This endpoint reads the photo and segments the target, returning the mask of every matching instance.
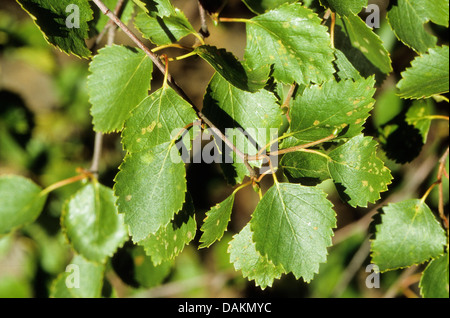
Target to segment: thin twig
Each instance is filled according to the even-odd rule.
[[[309,143],[285,149],[279,150],[280,151],[271,152],[270,155],[281,155],[287,153],[298,151],[318,145],[324,143],[333,139],[337,137],[336,136],[335,134],[332,134],[328,136],[319,140]]]
[[[198,4],[199,12],[201,24],[200,34],[201,34],[203,38],[206,38],[210,36],[210,33],[208,29],[206,17],[207,15],[206,11],[203,6],[200,0],[198,2]]]
[[[103,140],[103,136],[102,132],[96,132],[95,136],[93,156],[91,166],[89,170],[94,176],[97,180],[99,175],[99,167],[102,149]],[[115,37],[116,31],[116,26],[112,23],[109,27],[105,27],[104,30],[108,30],[108,34],[107,41],[106,45],[109,46],[113,45]],[[121,10],[125,0],[118,0],[114,12],[117,16]],[[112,22],[110,19],[108,23]]]
[[[322,26],[323,25],[324,25],[329,18],[332,12],[331,9],[328,8],[325,12],[323,18]]]
[[[437,177],[439,184],[439,198],[438,209],[440,218],[443,220],[444,224],[447,229],[449,228],[449,222],[444,213],[443,186],[443,175],[445,175],[446,174],[445,165],[447,158],[449,155],[449,148],[448,146],[443,156],[440,158],[439,163],[440,163]]]
[[[109,20],[103,29],[97,37],[95,42],[95,46],[99,45],[104,36],[108,31],[111,32],[111,29],[115,29],[117,27],[116,26],[112,20]],[[114,10],[114,14],[119,17],[120,13],[125,2],[125,0],[118,0],[118,1]]]
[[[336,15],[333,11],[331,14],[331,18],[330,35],[331,47],[334,48],[335,31]]]
[[[98,179],[99,171],[99,166],[101,154],[102,147],[103,135],[101,132],[96,132],[95,136],[94,147],[91,166],[89,170],[95,177],[97,179]]]
[[[309,143],[292,147],[276,151],[273,151],[266,155],[264,152],[266,148],[272,145],[272,141],[259,151],[257,155],[252,156],[248,156],[248,160],[252,161],[256,160],[260,160],[265,158],[268,156],[276,156],[288,153],[299,151],[303,149],[309,148],[326,142],[336,138],[336,134],[332,134],[328,136],[319,140]]]
[[[94,178],[93,174],[89,171],[83,169],[78,167],[77,172],[80,174],[73,177],[66,179],[62,180],[51,185],[41,191],[40,195],[42,196],[47,194],[55,190],[70,184],[89,178],[93,179]]]
[[[418,268],[417,264],[412,266],[404,270],[400,276],[397,280],[388,290],[383,297],[384,298],[391,298],[395,297],[405,284],[404,281],[409,281],[409,277],[413,275],[414,275]]]
[[[332,297],[339,297],[345,290],[355,275],[362,266],[370,252],[370,241],[368,236],[361,245],[358,250],[354,255],[344,272],[339,276],[341,277],[339,281],[336,285],[332,293]]]
[[[137,298],[153,298],[174,297],[179,296],[196,288],[203,287],[210,288],[212,287],[220,289],[228,280],[233,278],[239,272],[232,270],[214,274],[210,273],[202,275],[197,276],[183,280],[170,282],[160,286],[152,288],[137,294],[132,295],[132,297]]]
[[[281,108],[287,108],[286,115],[287,118],[289,123],[291,122],[291,119],[289,114],[290,110],[290,106],[289,108],[290,102],[294,94],[296,87],[297,89],[297,84],[295,83],[293,84],[292,84],[287,95],[283,104]]]

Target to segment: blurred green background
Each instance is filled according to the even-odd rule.
[[[16,174],[28,177],[43,187],[75,175],[77,166],[89,169],[94,141],[86,85],[89,61],[66,55],[46,43],[41,33],[26,12],[13,0],[1,0],[0,5],[0,174]],[[381,274],[381,289],[368,289],[365,284],[366,277],[365,266],[370,263],[369,249],[370,223],[376,207],[354,209],[341,202],[332,184],[322,184],[335,206],[338,222],[333,248],[329,249],[328,262],[321,266],[319,275],[308,285],[288,274],[275,282],[273,287],[263,291],[235,271],[226,252],[230,238],[248,222],[259,198],[250,187],[237,194],[229,231],[223,239],[207,250],[197,250],[198,236],[173,263],[154,268],[145,256],[143,250],[128,243],[109,261],[103,292],[104,296],[131,297],[239,297],[262,296],[287,297],[375,297],[408,295],[408,288],[418,295],[416,279],[404,284],[401,270]],[[63,203],[81,187],[81,183],[75,183],[52,192],[43,213],[36,222],[11,235],[0,238],[0,297],[48,297],[50,285],[57,275],[63,271],[73,255],[60,230],[59,219]],[[389,192],[384,194],[380,202],[397,201],[420,196],[435,179],[438,156],[448,141],[448,123],[436,121],[432,124],[426,144],[413,144],[417,157],[404,166],[388,159],[382,148],[379,155],[385,159],[395,178]],[[407,109],[411,103],[400,100],[395,94],[395,85],[403,71],[415,56],[414,52],[398,42],[383,17],[381,28],[377,30],[391,54],[395,71],[386,78],[379,78],[375,109],[364,133],[382,139],[387,123]],[[194,201],[199,226],[209,208],[227,197],[233,191],[222,176],[219,166],[196,164],[188,167],[188,186]],[[185,61],[173,62],[170,67],[173,75],[197,105],[201,105],[205,89],[214,71],[204,61],[195,58]],[[245,28],[244,24],[230,23],[215,27],[210,23],[211,34],[206,43],[226,48],[242,60],[245,46]],[[124,155],[118,134],[105,135],[101,160],[99,182],[111,187]],[[200,28],[196,0],[179,0],[172,3],[183,10],[194,26]],[[222,16],[251,17],[251,12],[238,0],[230,0]],[[436,114],[448,114],[448,104],[431,102]],[[432,31],[438,34],[440,43],[449,43],[446,31],[431,25]],[[162,78],[158,72],[153,73],[152,91],[160,87]],[[118,31],[115,43],[132,45],[122,32]],[[437,193],[433,192],[430,207],[437,209]],[[385,9],[390,1],[370,1]],[[264,190],[271,186],[267,177],[263,186]],[[448,214],[448,182],[445,200]]]

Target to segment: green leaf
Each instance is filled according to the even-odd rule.
[[[263,90],[253,93],[241,90],[232,85],[224,78],[220,74],[216,73],[213,77],[208,87],[204,101],[203,113],[214,123],[221,129],[232,128],[240,128],[249,133],[250,136],[262,146],[266,145],[271,139],[270,132],[270,128],[280,129],[282,122],[282,112],[278,104],[275,95],[268,91]],[[256,130],[262,130],[261,134]],[[257,131],[251,131],[252,129]]]
[[[338,70],[337,74],[341,80],[349,79],[358,80],[362,78],[359,72],[352,64],[348,59],[343,52],[338,49],[335,49],[335,55],[336,59],[334,63],[335,63]]]
[[[133,259],[134,265],[134,278],[142,287],[147,288],[155,287],[161,284],[166,278],[170,273],[173,266],[173,261],[168,261],[156,266],[153,263],[151,257],[147,256],[143,247],[139,246],[135,246],[131,251],[131,255]]]
[[[342,16],[346,15],[350,15],[359,13],[362,9],[362,8],[367,6],[368,4],[368,0],[320,0],[321,4],[326,7],[330,8],[332,11],[337,13]]]
[[[101,291],[103,286],[103,282],[105,267],[104,265],[88,261],[79,255],[75,255],[70,264],[66,267],[66,271],[58,276],[54,281],[50,289],[50,298],[97,298],[101,297]]]
[[[328,170],[328,160],[324,157],[309,153],[299,152],[292,152],[284,155],[279,165],[284,169],[285,174],[291,182],[299,182],[305,185],[314,185],[320,183],[325,180],[330,178],[330,174]]]
[[[132,112],[131,116],[126,120],[124,129],[122,133],[122,142],[125,148],[130,152],[139,152],[170,141],[175,137],[174,132],[194,122],[198,118],[191,105],[182,98],[170,87],[165,86],[153,93],[142,101]]]
[[[376,236],[372,243],[372,261],[379,266],[381,271],[392,270],[422,263],[443,254],[445,245],[447,240],[445,232],[436,219],[429,207],[423,202],[417,199],[411,199],[402,202],[390,204],[384,208],[381,217],[381,224],[376,226]]]
[[[43,34],[45,39],[51,44],[63,51],[69,54],[74,54],[79,57],[88,58],[92,55],[86,44],[85,41],[88,37],[88,29],[89,31],[88,21],[93,20],[93,14],[88,1],[82,0],[61,0],[57,1],[51,0],[17,0],[22,7],[32,18]]]
[[[275,183],[265,194],[257,206],[250,223],[254,241],[256,245],[256,250],[265,256],[277,266],[281,265],[287,272],[292,272],[296,278],[303,277],[304,281],[309,282],[318,271],[320,263],[326,262],[327,249],[331,244],[332,228],[336,227],[336,219],[331,202],[326,199],[326,194],[320,189],[313,187],[307,187],[296,184],[282,183]]]
[[[244,4],[253,12],[257,14],[261,14],[269,10],[275,9],[283,4],[288,3],[294,3],[299,1],[297,0],[243,0]]]
[[[177,213],[172,221],[168,225],[163,228],[160,228],[156,233],[149,236],[137,244],[143,246],[147,255],[150,256],[155,266],[162,264],[164,262],[172,260],[183,251],[184,247],[191,241],[194,239],[197,227],[194,214],[195,212],[194,206],[190,195],[188,195],[181,211]]]
[[[380,129],[387,124],[391,123],[397,115],[398,116],[402,111],[403,107],[403,102],[400,97],[396,93],[396,88],[391,86],[382,92],[378,95],[374,109],[372,113],[371,119],[373,123],[376,128]]]
[[[224,49],[219,49],[213,46],[203,45],[196,48],[194,52],[207,62],[225,79],[237,88],[254,93],[264,87],[268,79],[270,70],[267,64],[254,69],[250,69],[246,64],[242,65],[234,55]]]
[[[334,72],[331,62],[334,58],[330,43],[330,37],[325,26],[321,26],[321,19],[311,10],[298,3],[284,5],[276,9],[255,17],[247,21],[247,44],[245,56],[248,65],[253,69],[266,65],[268,60],[274,67],[273,77],[283,83],[290,84],[294,82],[305,84],[310,82],[319,83],[331,79]]]
[[[134,48],[128,48],[123,46],[113,45],[101,49],[91,62],[90,67],[91,74],[88,78],[88,89],[92,106],[91,110],[91,114],[93,118],[94,130],[106,133],[122,130],[125,121],[129,116],[131,111],[147,96],[152,76],[153,63],[142,50]]]
[[[142,241],[151,234],[156,234],[159,229],[166,227],[183,205],[186,191],[185,167],[177,150],[172,143],[168,142],[144,151],[135,153],[128,153],[120,167],[120,172],[116,175],[114,190],[117,200],[119,212],[125,214],[125,222],[129,227],[129,231],[134,242]]]
[[[157,16],[162,17],[169,16],[175,13],[175,9],[172,5],[170,1],[171,0],[133,0],[133,1],[140,9],[149,14],[153,16]]]
[[[402,78],[397,85],[400,97],[405,98],[416,99],[427,98],[437,94],[440,94],[449,92],[449,47],[446,46],[431,48],[428,53],[419,56],[411,63],[411,67],[402,73]]]
[[[345,130],[339,135],[338,139],[353,137],[361,133],[364,123],[369,116],[369,112],[373,109],[374,101],[372,97],[375,92],[375,81],[373,76],[367,79],[362,78],[356,81],[350,80],[343,80],[339,82],[331,81],[327,82],[322,85],[313,85],[305,89],[302,95],[295,98],[290,111],[291,120],[290,133],[296,133],[293,137],[288,138],[283,144],[283,148],[300,144],[312,142],[330,136],[336,129]]]
[[[256,151],[270,142],[273,138],[277,138],[276,134],[282,124],[282,112],[274,94],[268,91],[263,90],[253,93],[238,89],[227,81],[217,72],[213,77],[208,87],[204,100],[203,112],[220,130],[224,131],[227,136],[235,145],[241,151],[250,155],[256,154]],[[232,161],[237,171],[236,180],[239,184],[248,172],[243,162],[227,147],[223,152],[225,156],[231,156],[224,159],[222,164],[224,171],[227,175],[232,175],[232,172],[227,172],[226,163]],[[233,177],[228,177],[231,184]]]
[[[346,27],[344,23],[343,19],[338,17],[336,20],[334,39],[335,50],[341,51],[350,64],[358,71],[361,76],[365,78],[370,77],[375,75],[378,84],[380,84],[384,81],[387,76],[385,73],[381,72],[381,70],[373,64],[359,48],[355,47],[350,38],[349,32]],[[339,63],[341,62],[338,57],[339,53],[335,53],[336,55],[336,59],[335,63],[337,67],[337,70],[339,70],[338,75],[342,74],[341,69]],[[372,33],[374,31],[368,30]],[[363,41],[367,43],[364,39]]]
[[[423,273],[419,284],[420,290],[420,294],[425,298],[449,298],[449,256],[448,252],[438,258],[431,261],[426,268]]]
[[[235,192],[222,202],[213,207],[206,213],[206,217],[200,231],[204,232],[203,233],[200,239],[201,244],[198,248],[203,248],[211,246],[216,240],[220,240],[227,229],[228,224],[230,220],[231,215],[235,197]]]
[[[362,52],[365,57],[376,67],[383,73],[387,74],[392,71],[391,61],[389,53],[384,46],[380,37],[375,33],[372,30],[357,14],[351,14],[342,17],[344,28],[353,46]]]
[[[41,193],[42,189],[29,179],[19,176],[9,175],[0,176],[0,236],[9,233],[17,228],[34,221],[41,213],[47,198],[47,194]]]
[[[423,25],[430,21],[448,27],[449,15],[449,4],[448,0],[398,0],[391,8],[387,14],[387,18],[392,28],[398,39],[408,46],[420,53],[425,53],[428,48],[436,46],[437,38],[426,31]]]
[[[431,99],[421,100],[414,101],[410,108],[408,110],[406,114],[406,121],[408,124],[413,126],[420,131],[421,136],[422,135],[424,144],[426,143],[428,134],[431,124],[431,118],[433,107],[433,103]]]
[[[85,186],[80,190],[68,201],[64,207],[61,219],[61,224],[63,231],[76,252],[82,255],[88,260],[96,262],[103,263],[114,254],[118,247],[122,245],[129,237],[123,222],[123,215],[118,214],[112,190],[96,182]]]
[[[176,42],[188,35],[197,33],[182,11],[176,10],[169,16],[162,17],[158,16],[153,16],[143,12],[140,12],[135,19],[135,25],[145,38],[150,39],[155,45],[164,45]]]
[[[264,290],[267,286],[272,287],[274,279],[279,279],[284,272],[284,268],[280,265],[276,266],[266,257],[257,252],[255,244],[252,240],[252,236],[253,234],[250,229],[250,224],[247,224],[241,231],[240,233],[235,235],[229,245],[228,251],[230,255],[230,261],[234,266],[236,270],[241,270],[244,277],[255,281],[255,285],[260,287]]]
[[[358,135],[339,147],[329,153],[330,159],[328,165],[331,176],[335,183],[343,186],[345,194],[349,198],[344,198],[352,206],[367,207],[367,202],[374,203],[380,198],[380,192],[387,191],[387,186],[391,183],[392,177],[388,168],[384,166],[383,161],[377,157],[376,152],[377,142],[370,137],[365,137],[362,135]]]

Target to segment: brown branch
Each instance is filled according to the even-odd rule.
[[[94,148],[91,166],[89,170],[94,176],[97,180],[99,175],[99,167],[102,148],[103,140],[103,136],[102,132],[97,132],[95,135]],[[113,27],[114,25],[110,19],[102,32],[108,30],[107,45],[111,46],[114,42],[116,31],[116,27]],[[117,16],[121,10],[125,0],[118,0],[114,12]],[[98,38],[95,44],[98,44]],[[102,37],[99,35],[100,39]]]
[[[92,0],[97,5],[104,15],[108,16],[128,37],[141,49],[142,49],[157,67],[163,75],[165,72],[165,66],[162,62],[158,55],[151,51],[116,15],[107,8],[104,3],[100,0]],[[179,94],[194,107],[194,111],[195,109],[198,114],[199,110],[198,109],[183,90],[179,87],[173,79],[169,73],[168,75],[168,84]]]
[[[281,108],[287,108],[286,116],[290,124],[291,120],[289,113],[290,111],[290,109],[289,105],[294,93],[296,88],[297,88],[297,84],[295,83],[293,84],[292,84],[290,88],[287,96]]]
[[[336,138],[336,134],[332,134],[328,136],[319,140],[313,142],[284,149],[276,151],[271,152],[268,154],[263,154],[265,149],[272,144],[272,142],[265,146],[259,151],[257,155],[252,156],[248,156],[248,160],[252,161],[255,160],[260,160],[268,157],[269,156],[276,156],[284,154],[298,151],[318,145]]]
[[[102,148],[103,138],[103,133],[101,132],[96,132],[95,136],[94,147],[91,166],[88,170],[94,175],[96,179],[98,179],[99,171],[99,166]]]
[[[206,11],[202,4],[200,0],[198,1],[198,5],[201,24],[200,35],[204,38],[206,38],[210,36],[210,33],[208,29],[206,17],[207,15]]]
[[[443,156],[440,158],[439,163],[440,163],[437,177],[439,184],[439,195],[438,210],[440,218],[443,220],[444,224],[447,229],[449,228],[449,222],[447,218],[444,213],[443,184],[443,175],[445,175],[446,174],[445,165],[447,158],[449,155],[449,148],[448,146]]]
[[[97,37],[94,44],[94,47],[98,45],[101,41],[106,33],[109,32],[111,33],[116,27],[116,26],[112,20],[109,20],[103,29]],[[122,10],[125,0],[118,0],[118,1],[114,10],[114,14],[119,17],[120,14]]]
[[[335,31],[336,15],[333,11],[331,14],[331,18],[330,35],[330,39],[332,48],[334,48]]]
[[[319,140],[309,143],[297,146],[291,147],[292,148],[283,149],[278,151],[272,152],[269,154],[274,156],[276,155],[280,155],[292,152],[299,151],[303,149],[309,148],[326,142],[336,138],[336,134],[332,134],[328,136]]]

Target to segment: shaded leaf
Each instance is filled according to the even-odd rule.
[[[196,48],[195,51],[200,57],[206,61],[226,80],[234,86],[239,89],[251,92],[255,92],[264,87],[268,79],[270,70],[268,66],[264,65],[255,69],[251,69],[246,65],[241,64],[238,60],[232,53],[228,52],[224,49],[219,49],[213,46],[203,45]]]
[[[402,111],[403,103],[400,97],[396,94],[396,90],[394,87],[390,87],[378,95],[374,109],[371,118],[373,123],[377,128],[381,128],[392,121],[393,122],[395,117],[399,115]]]
[[[338,68],[337,74],[341,80],[350,79],[357,80],[361,79],[361,76],[359,72],[352,64],[348,59],[343,52],[338,49],[335,49],[335,56],[336,58],[334,62],[336,64],[337,70]]]
[[[368,2],[368,0],[320,0],[321,4],[326,7],[330,8],[332,11],[337,13],[341,15],[341,16],[346,15],[350,15],[359,13],[362,9],[362,8],[367,6]]]
[[[134,264],[134,278],[142,287],[147,288],[155,287],[161,284],[167,277],[170,273],[173,266],[173,261],[168,261],[155,266],[150,256],[147,256],[143,247],[139,246],[135,246],[131,252]]]
[[[244,4],[253,12],[257,14],[261,14],[269,10],[275,9],[283,4],[288,3],[294,3],[299,1],[297,0],[243,0]]]
[[[8,233],[24,225],[35,221],[42,211],[48,195],[41,193],[42,189],[32,181],[24,177],[12,175],[0,176],[0,236]]]
[[[57,1],[49,0],[17,0],[24,10],[28,12],[42,32],[47,41],[61,50],[69,54],[74,54],[79,57],[88,58],[92,55],[86,44],[85,41],[88,37],[88,31],[89,29],[88,22],[93,19],[93,13],[88,2],[84,0],[61,0]]]
[[[353,46],[362,52],[365,57],[376,67],[383,73],[387,74],[392,71],[391,61],[389,53],[383,45],[381,38],[375,33],[372,30],[357,14],[351,14],[342,17],[343,24],[346,32]]]
[[[328,162],[326,158],[315,154],[300,152],[292,152],[284,155],[280,163],[280,165],[284,170],[285,175],[287,176],[290,182],[299,182],[305,185],[316,185],[325,180],[330,178],[330,174],[328,170]]]
[[[431,117],[433,109],[433,103],[430,99],[424,100],[414,101],[412,105],[408,110],[406,114],[406,121],[409,125],[413,126],[420,131],[423,138],[423,143],[425,144],[427,140],[428,134],[431,124]]]
[[[135,25],[145,38],[150,39],[155,45],[164,45],[173,43],[191,34],[195,34],[196,30],[192,26],[182,11],[176,10],[171,15],[162,17],[141,12],[135,17]]]
[[[170,1],[171,0],[133,0],[133,1],[140,9],[149,14],[153,16],[158,16],[162,17],[169,16],[175,13],[175,9],[172,5]]]

